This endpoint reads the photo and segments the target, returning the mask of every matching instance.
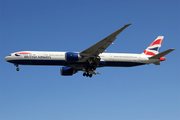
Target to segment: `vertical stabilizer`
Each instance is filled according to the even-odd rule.
[[[142,54],[147,55],[153,56],[159,53],[160,48],[162,44],[164,36],[158,36],[150,45],[150,46],[146,48]]]

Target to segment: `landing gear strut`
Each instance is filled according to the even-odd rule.
[[[86,74],[84,71],[83,76],[90,77],[91,79],[92,76],[93,75],[87,72]]]
[[[18,64],[14,64],[17,68],[16,67],[16,71],[20,71],[19,70]]]

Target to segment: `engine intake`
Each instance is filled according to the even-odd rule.
[[[74,62],[78,61],[81,57],[78,53],[71,52],[67,52],[65,55],[65,61],[68,62]]]

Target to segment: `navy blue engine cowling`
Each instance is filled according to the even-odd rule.
[[[65,61],[68,62],[74,62],[78,61],[81,57],[78,53],[71,52],[67,52],[65,55]]]
[[[60,71],[61,73],[61,75],[68,76],[75,74],[74,73],[74,72],[73,68],[69,67],[61,67]]]

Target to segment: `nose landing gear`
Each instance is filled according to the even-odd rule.
[[[18,64],[14,64],[17,68],[16,67],[16,71],[20,71],[19,70]]]

